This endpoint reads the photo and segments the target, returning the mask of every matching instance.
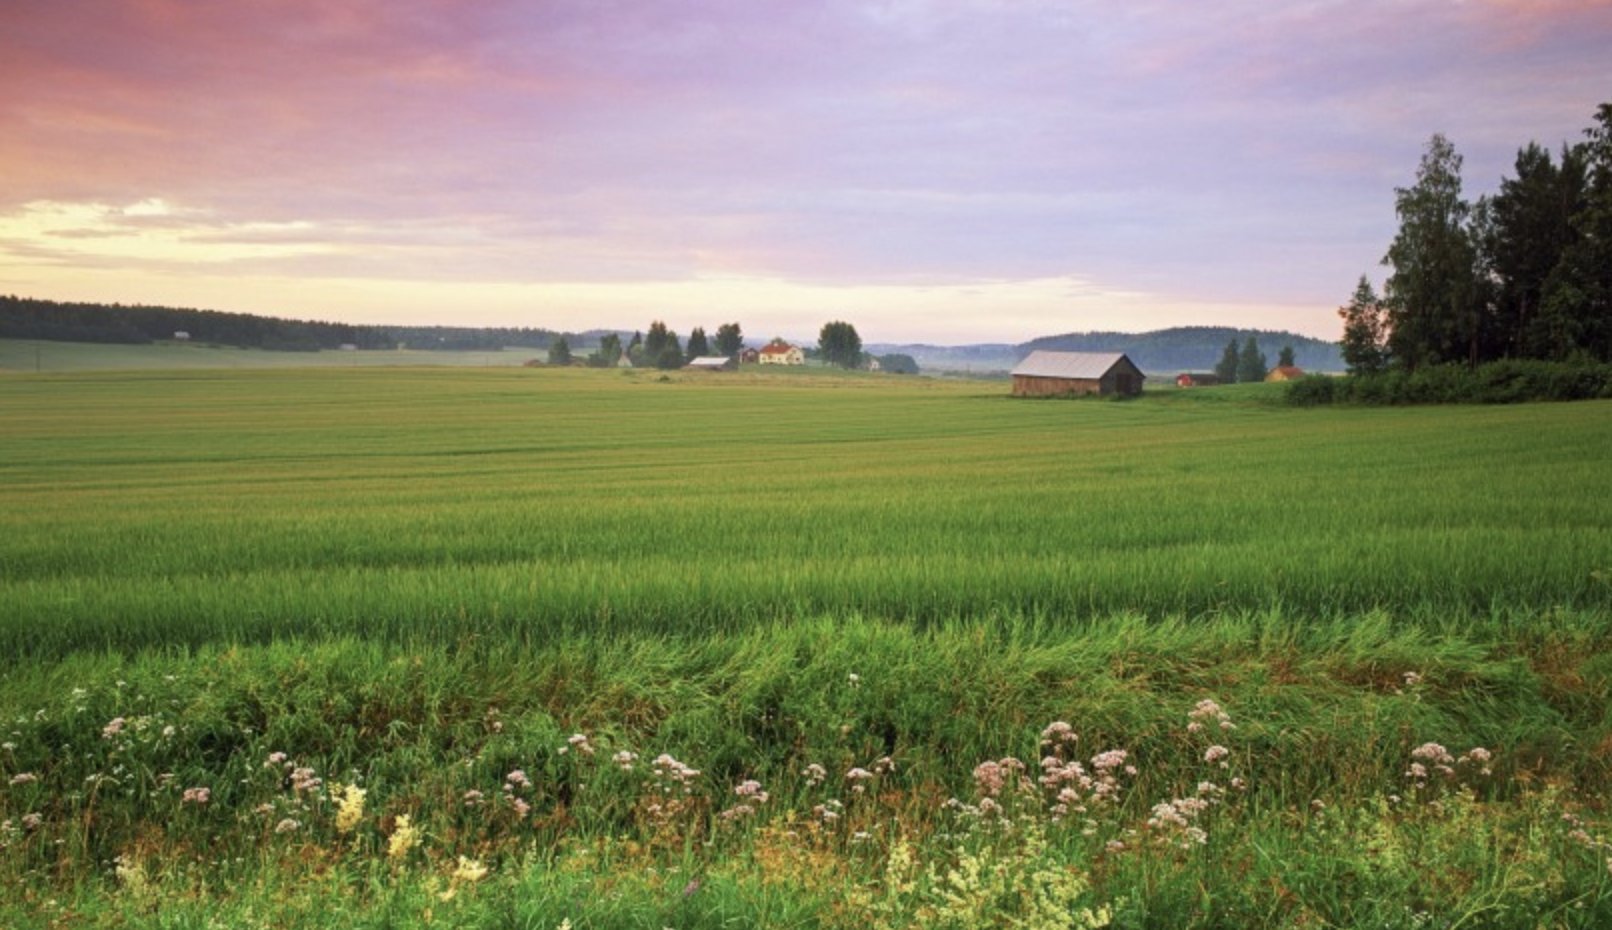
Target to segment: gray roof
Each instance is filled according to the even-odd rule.
[[[1100,379],[1122,359],[1129,361],[1123,353],[1100,353],[1066,352],[1035,350],[1012,370],[1011,375],[1076,379]]]
[[[687,367],[703,368],[714,367],[720,368],[729,364],[731,360],[725,356],[705,356],[694,358],[687,363]]]

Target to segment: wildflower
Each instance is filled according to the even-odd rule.
[[[761,784],[755,780],[747,780],[735,787],[734,793],[741,798],[759,803],[765,803],[769,797],[768,793],[762,789]]]
[[[206,787],[192,787],[184,790],[181,803],[186,804],[206,805],[210,800],[210,789]]]
[[[472,808],[480,806],[484,803],[485,796],[480,790],[470,789],[465,792],[463,796],[463,803],[465,807]]]
[[[848,683],[851,688],[858,688],[860,685],[861,679],[860,675],[854,672],[848,673]]]
[[[1044,728],[1041,734],[1040,746],[1056,749],[1066,745],[1072,745],[1078,742],[1078,737],[1071,725],[1063,721],[1055,721]]]
[[[294,792],[299,794],[312,792],[318,790],[322,784],[322,780],[315,775],[315,770],[308,767],[296,767],[291,774],[291,786]]]
[[[394,862],[405,858],[410,851],[419,845],[420,839],[419,831],[412,823],[410,816],[406,814],[401,814],[396,817],[394,829],[389,839],[386,856]]]
[[[1215,721],[1221,730],[1235,729],[1235,725],[1231,722],[1230,717],[1218,703],[1211,699],[1205,699],[1198,702],[1188,716],[1190,721],[1187,728],[1189,732],[1196,733],[1201,731],[1206,721]]]
[[[299,821],[291,818],[284,818],[277,823],[274,829],[275,834],[284,834],[293,832],[299,829],[301,825]]]
[[[524,820],[529,814],[531,809],[531,805],[523,799],[516,797],[510,801],[516,813],[517,817]]]
[[[505,785],[506,790],[513,790],[521,788],[531,788],[531,783],[527,775],[523,770],[518,769],[512,771],[506,776]]]
[[[112,719],[102,730],[102,736],[106,739],[110,739],[122,733],[127,722],[125,718],[120,716]]]
[[[343,834],[350,833],[364,817],[365,789],[351,784],[345,785],[333,784],[330,795],[337,801],[338,807],[335,820],[336,831]]]
[[[873,771],[878,775],[886,775],[893,774],[896,770],[896,764],[892,758],[887,755],[875,761],[873,767]]]
[[[280,766],[286,762],[287,758],[287,753],[277,751],[269,754],[264,763],[264,768],[275,768]]]
[[[23,772],[11,777],[9,784],[15,786],[34,783],[38,781],[37,775],[30,772]]]
[[[488,869],[482,862],[460,855],[458,859],[458,863],[452,878],[455,882],[476,883],[486,876]]]
[[[805,777],[808,786],[814,787],[820,785],[826,780],[827,774],[825,767],[817,763],[810,763],[802,770],[801,775]]]
[[[622,750],[615,753],[612,758],[613,763],[619,767],[622,771],[632,771],[634,762],[639,758],[636,754],[627,750]]]
[[[855,793],[860,794],[865,792],[865,787],[864,782],[872,778],[873,774],[867,770],[859,767],[854,767],[847,772],[845,777],[851,784],[851,790]]]
[[[1217,744],[1209,747],[1204,754],[1204,761],[1210,763],[1220,763],[1221,767],[1227,767],[1229,764],[1223,761],[1229,754],[1229,750],[1225,747]]]
[[[585,755],[594,755],[595,749],[586,735],[581,733],[577,733],[569,737],[567,741],[568,746]]]
[[[39,829],[43,823],[43,816],[38,813],[29,813],[20,818],[21,825],[25,830],[30,831]]]

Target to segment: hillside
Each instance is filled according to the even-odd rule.
[[[979,373],[1009,370],[1033,350],[1125,352],[1143,371],[1157,375],[1189,370],[1204,371],[1212,369],[1229,341],[1243,342],[1252,335],[1273,366],[1283,345],[1293,346],[1297,365],[1311,371],[1341,371],[1344,367],[1336,344],[1288,332],[1205,326],[1201,327],[1179,327],[1143,333],[1093,332],[1045,336],[1019,344],[988,344],[953,346],[877,344],[866,347],[876,354],[895,352],[911,355],[925,371],[961,371]]]

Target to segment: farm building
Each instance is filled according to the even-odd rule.
[[[1196,387],[1217,385],[1221,382],[1217,375],[1210,373],[1181,373],[1176,378],[1177,387]]]
[[[739,355],[739,362],[742,364],[756,364],[759,360],[759,350],[752,348],[744,348]]]
[[[1274,367],[1267,375],[1265,380],[1269,382],[1281,382],[1302,379],[1306,373],[1295,365]]]
[[[1014,396],[1027,397],[1088,394],[1133,396],[1141,393],[1145,375],[1123,353],[1095,353],[1034,351],[1011,371]]]
[[[692,370],[719,371],[735,370],[737,366],[736,360],[725,356],[705,356],[695,358],[689,361],[685,367]]]
[[[798,347],[792,345],[780,339],[775,339],[758,352],[758,361],[762,364],[797,365],[803,365],[805,360],[803,351]]]

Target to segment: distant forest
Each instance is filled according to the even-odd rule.
[[[1039,350],[1103,352],[1123,352],[1145,372],[1191,371],[1211,372],[1226,345],[1234,340],[1240,345],[1252,336],[1262,352],[1274,360],[1282,348],[1290,346],[1294,352],[1294,363],[1301,368],[1313,371],[1340,371],[1343,366],[1338,344],[1291,333],[1222,327],[1178,327],[1139,334],[1105,332],[1073,333],[1039,338],[1016,347],[1022,355]]]
[[[432,326],[369,326],[273,318],[248,314],[150,306],[61,302],[0,295],[0,338],[100,343],[141,344],[173,340],[180,331],[195,343],[280,351],[306,351],[333,350],[349,344],[361,349],[389,349],[495,351],[509,346],[545,349],[563,337],[574,345],[589,342],[589,334],[566,333],[538,328],[480,328]]]

